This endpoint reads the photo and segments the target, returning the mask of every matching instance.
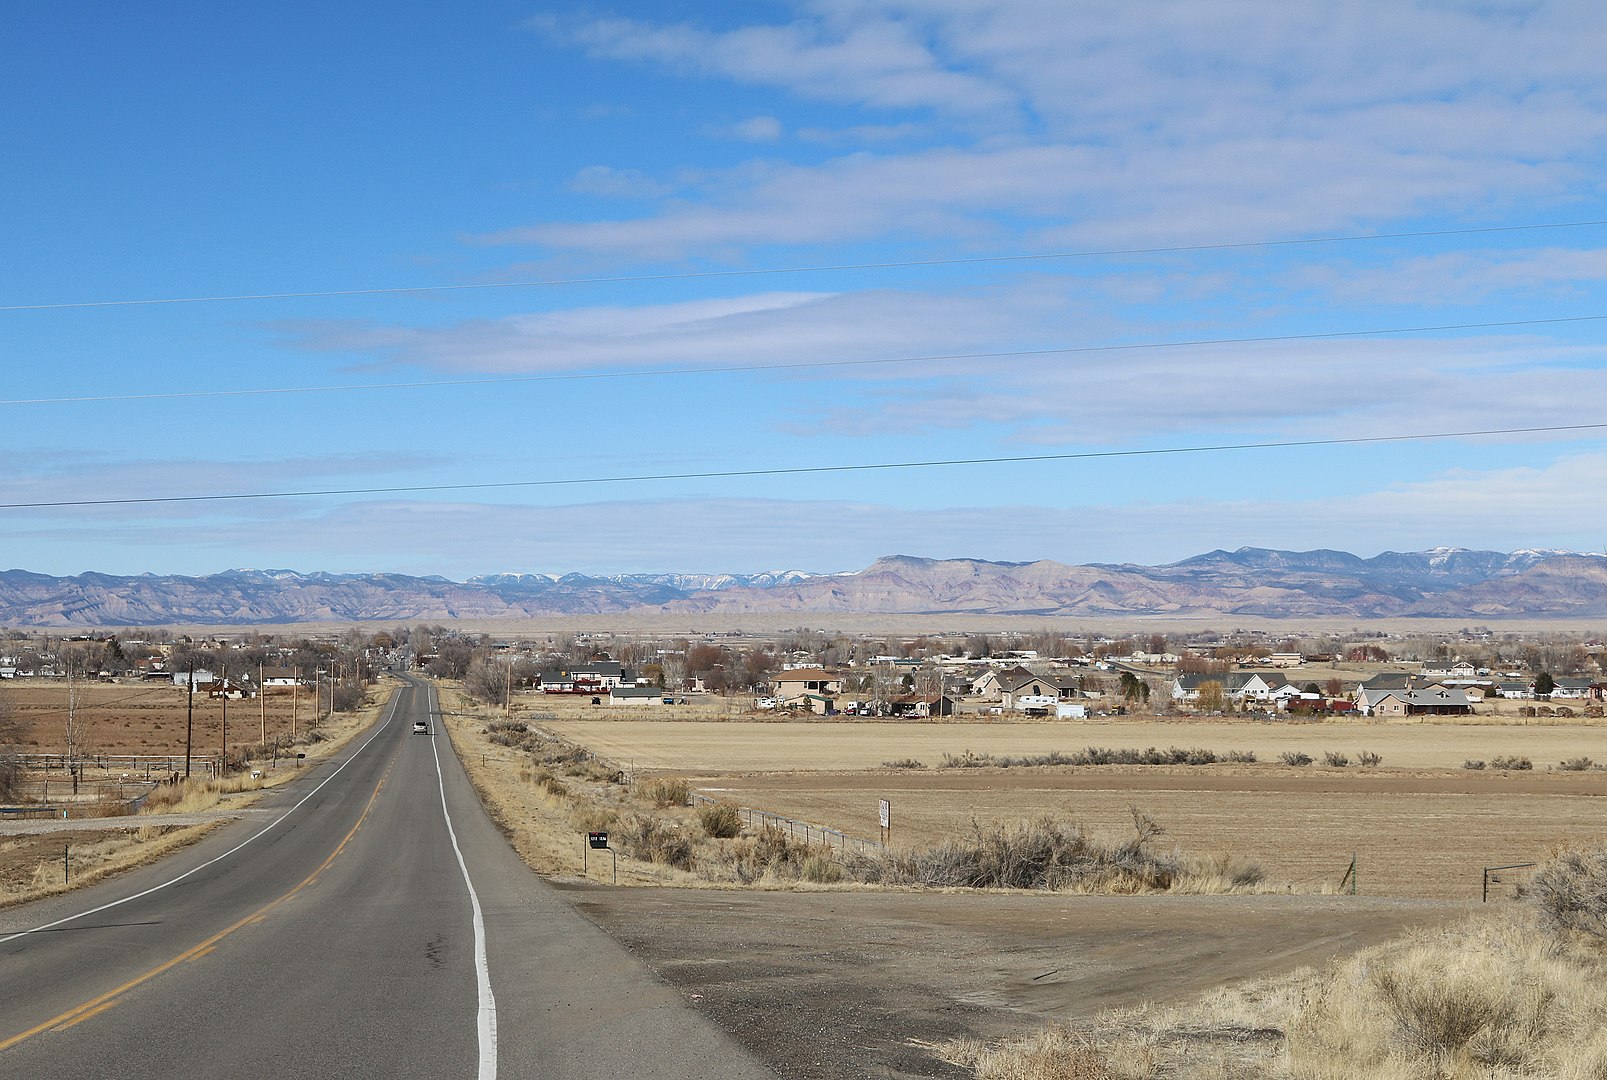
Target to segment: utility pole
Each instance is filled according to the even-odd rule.
[[[217,777],[220,781],[227,768],[227,712],[228,690],[226,675],[221,680],[222,689],[221,694],[222,711],[221,738],[222,742],[220,764]]]
[[[299,665],[293,668],[292,703],[292,726],[291,739],[293,745],[297,736],[297,712],[299,688]]]
[[[65,664],[68,692],[68,702],[66,732],[66,747],[67,767],[71,776],[73,792],[76,796],[79,789],[78,767],[75,755],[76,727],[76,694],[71,663],[71,658],[67,656],[64,649]]]
[[[259,661],[259,676],[257,688],[261,713],[260,718],[261,733],[259,743],[265,748],[267,743],[266,736],[266,698],[264,684],[264,665]]]
[[[195,685],[194,680],[194,662],[192,658],[188,666],[187,689],[186,757],[185,774],[186,780],[191,776],[193,728],[193,698]]]

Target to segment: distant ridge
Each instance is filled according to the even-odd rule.
[[[15,569],[0,574],[0,625],[35,627],[107,627],[193,623],[241,625],[363,621],[392,622],[512,619],[540,616],[654,612],[694,614],[826,613],[1013,614],[1054,616],[1235,615],[1275,618],[1584,618],[1607,617],[1607,556],[1545,550],[1498,552],[1450,548],[1362,557],[1335,549],[1297,552],[1250,548],[1214,551],[1162,566],[1020,562],[888,556],[861,570],[831,575],[792,570],[753,574],[634,574],[607,576],[507,572],[456,582],[441,577],[238,569],[207,576],[83,574],[59,578]]]

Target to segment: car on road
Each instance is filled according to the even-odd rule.
[[[430,734],[430,727],[427,720],[417,720],[413,726],[413,733],[418,734]]]

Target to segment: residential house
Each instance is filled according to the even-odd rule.
[[[1427,679],[1443,677],[1456,678],[1474,678],[1478,673],[1475,665],[1464,661],[1443,661],[1422,664],[1420,674]]]
[[[1369,689],[1364,687],[1358,690],[1355,699],[1357,711],[1364,716],[1408,716],[1407,696],[1411,691],[1403,689]]]
[[[842,675],[817,667],[784,669],[775,673],[770,680],[773,694],[785,704],[790,704],[792,699],[808,694],[835,696],[842,691]]]
[[[635,675],[616,661],[591,661],[586,663],[542,671],[537,678],[540,691],[547,693],[568,693],[600,695],[617,687],[636,685]]]
[[[953,716],[955,709],[955,700],[946,695],[916,695],[912,694],[893,699],[890,703],[891,715],[895,717],[924,719],[935,716]]]
[[[1024,666],[1016,665],[1006,669],[990,669],[972,682],[971,695],[985,700],[998,701],[1002,699],[1006,687],[1032,676],[1032,672]]]
[[[1199,701],[1201,687],[1208,683],[1215,683],[1221,686],[1226,699],[1236,705],[1251,703],[1268,704],[1273,702],[1279,689],[1289,684],[1287,680],[1275,674],[1259,672],[1230,672],[1217,674],[1187,674],[1176,676],[1171,687],[1171,695],[1174,701],[1190,703]]]
[[[1472,705],[1463,691],[1445,688],[1432,688],[1408,691],[1405,696],[1407,715],[1465,715],[1473,713]]]
[[[1591,680],[1578,678],[1555,678],[1550,700],[1587,700],[1590,696]]]
[[[192,672],[188,671],[171,672],[172,685],[179,687],[190,687],[192,693],[206,691],[216,679],[214,673],[205,669],[196,669]]]
[[[295,669],[286,667],[276,667],[270,668],[264,667],[261,672],[262,690],[277,690],[292,689],[305,684]]]
[[[1018,711],[1041,708],[1052,710],[1059,701],[1076,699],[1080,693],[1080,680],[1071,674],[1033,673],[1029,671],[1026,676],[1007,683],[1001,697],[1002,707],[1007,710]]]

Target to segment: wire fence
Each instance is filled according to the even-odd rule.
[[[43,773],[60,772],[70,775],[75,765],[79,774],[86,777],[95,771],[104,776],[155,781],[165,779],[176,773],[183,774],[187,768],[185,755],[91,754],[69,756],[58,753],[25,753],[17,756],[19,762],[26,771]],[[221,756],[194,754],[189,759],[190,772],[216,777],[221,766]]]
[[[737,809],[748,828],[773,827],[785,833],[792,840],[802,840],[806,845],[818,844],[828,848],[838,856],[852,852],[863,854],[884,852],[885,848],[881,842],[848,834],[841,830],[767,811],[739,805]],[[692,806],[716,805],[720,800],[701,794],[695,793],[689,798]]]

